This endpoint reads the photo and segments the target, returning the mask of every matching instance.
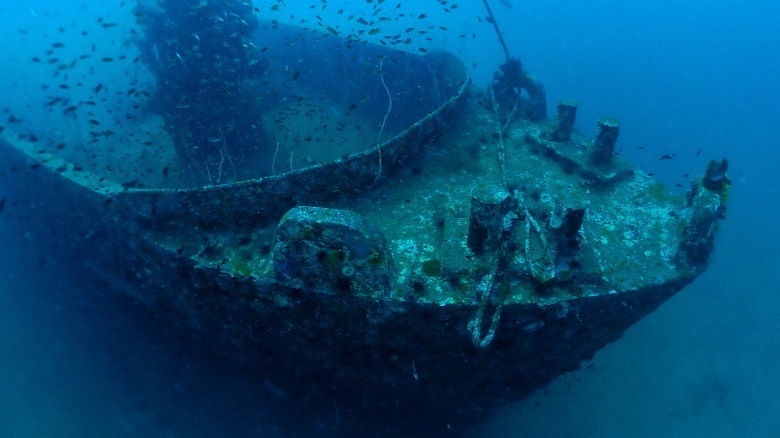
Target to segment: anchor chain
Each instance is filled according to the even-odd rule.
[[[507,260],[509,251],[509,236],[518,216],[513,212],[509,212],[503,217],[502,226],[501,241],[496,262],[489,274],[485,275],[476,285],[476,290],[480,298],[480,303],[474,316],[467,326],[472,336],[472,340],[475,346],[482,349],[487,348],[492,342],[498,328],[504,305],[503,301],[509,288],[508,282],[509,278],[508,264]],[[497,303],[494,308],[489,327],[483,337],[483,330],[486,311],[491,304],[491,298],[498,286]],[[501,277],[498,285],[496,277]]]
[[[482,337],[482,330],[484,319],[485,311],[488,305],[495,283],[495,276],[499,267],[495,266],[488,275],[484,276],[477,286],[477,291],[481,294],[480,303],[473,319],[468,323],[467,328],[471,332],[474,345],[483,349],[490,345],[495,335],[501,315],[503,307],[503,303],[499,302],[494,311],[492,317],[491,322],[486,334]]]

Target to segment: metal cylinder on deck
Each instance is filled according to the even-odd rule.
[[[703,179],[702,180],[702,185],[709,190],[720,193],[732,183],[727,176],[728,162],[725,158],[721,161],[711,160],[708,165]]]
[[[594,146],[592,158],[593,163],[603,165],[611,163],[612,158],[614,154],[615,146],[619,134],[620,124],[616,119],[610,118],[602,118],[597,121],[598,130]]]
[[[550,134],[550,139],[557,142],[564,142],[570,140],[574,124],[576,120],[576,114],[579,103],[572,101],[560,101],[557,106],[557,122],[555,128]]]
[[[499,187],[482,189],[473,194],[471,201],[470,219],[467,244],[475,254],[480,254],[497,248],[500,241],[503,225],[504,217],[512,208],[515,202],[514,198],[507,192]]]

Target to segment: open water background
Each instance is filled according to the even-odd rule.
[[[533,2],[492,3],[511,50],[547,87],[551,116],[558,98],[579,100],[578,129],[593,136],[597,117],[616,116],[623,124],[619,145],[620,153],[671,187],[688,185],[683,173],[700,174],[709,159],[728,157],[733,184],[727,220],[722,224],[711,266],[699,279],[595,356],[593,368],[565,375],[541,392],[502,411],[465,435],[472,436],[780,436],[780,372],[780,268],[779,206],[780,120],[780,31],[780,4],[764,0],[703,2],[659,0],[655,2],[540,0]],[[0,436],[146,436],[285,435],[286,421],[265,402],[271,395],[224,364],[206,357],[142,308],[106,291],[106,286],[52,257],[40,232],[12,220],[9,206],[0,216]],[[84,51],[92,44],[74,36],[79,28],[89,29],[93,41],[117,54],[124,46],[122,26],[128,23],[132,3],[4,0],[0,3],[0,66],[0,105],[45,130],[51,116],[44,112],[40,83],[51,82],[50,72],[28,61],[57,39]],[[491,27],[475,19],[486,15],[476,0],[447,14],[435,1],[402,2],[405,10],[428,14],[428,20],[449,29],[433,35],[429,47],[449,48],[474,65],[474,79],[484,81],[503,59]],[[327,20],[336,23],[335,9],[366,6],[329,0]],[[325,13],[297,5],[285,2],[298,17]],[[97,17],[120,23],[101,35]],[[109,81],[123,74],[120,67],[98,71]],[[421,25],[413,20],[397,23],[400,28]],[[659,161],[660,155],[675,153],[675,159]],[[464,31],[476,38],[458,39]],[[59,25],[69,30],[59,36]]]

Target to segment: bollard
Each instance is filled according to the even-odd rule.
[[[597,121],[598,131],[594,146],[592,160],[593,164],[604,165],[611,163],[615,148],[615,144],[619,135],[620,123],[616,119],[608,118],[602,118]]]
[[[576,114],[578,106],[578,103],[573,101],[562,101],[558,103],[557,110],[557,123],[555,129],[550,134],[550,139],[557,142],[565,142],[570,140],[574,124],[576,120]]]
[[[728,162],[725,158],[721,161],[713,160],[709,162],[704,177],[701,184],[706,188],[717,193],[720,193],[727,189],[731,182],[727,176]]]
[[[502,233],[504,229],[504,216],[514,208],[515,199],[507,192],[497,187],[480,191],[472,196],[469,228],[467,240],[467,245],[476,255],[496,250],[500,243]]]

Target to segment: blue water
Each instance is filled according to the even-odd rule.
[[[622,121],[619,153],[681,193],[691,176],[702,172],[708,159],[728,157],[733,183],[727,220],[722,224],[710,268],[692,284],[597,355],[592,368],[568,374],[526,400],[511,405],[464,435],[474,436],[780,436],[780,373],[776,372],[780,354],[780,238],[778,234],[780,138],[776,133],[780,116],[780,34],[777,30],[780,4],[764,0],[707,2],[659,0],[655,2],[544,0],[532,2],[492,2],[509,47],[546,86],[551,109],[559,98],[579,100],[578,129],[592,136],[598,116],[612,116]],[[274,411],[273,391],[201,352],[140,306],[106,291],[100,281],[87,278],[48,254],[44,233],[9,219],[10,206],[0,216],[0,436],[287,436],[295,413]],[[118,8],[116,1],[2,1],[0,104],[48,135],[63,135],[57,118],[43,109],[46,93],[39,84],[52,81],[50,69],[29,60],[42,54],[53,41],[62,41],[74,55],[98,45],[98,52],[115,55],[127,50],[123,27],[131,22],[132,1]],[[400,9],[449,30],[432,32],[427,47],[451,49],[467,62],[477,83],[486,80],[504,57],[490,25],[476,19],[486,14],[476,0],[446,13],[435,1],[406,2]],[[314,2],[314,11],[288,0],[280,12],[270,10],[271,2],[255,2],[265,16],[299,20],[321,15],[332,27],[341,24],[338,8],[367,8],[363,2]],[[104,65],[83,80],[122,81],[123,67]],[[333,432],[333,418],[302,420],[314,426],[299,433]],[[406,18],[384,26],[418,26],[417,18]],[[97,18],[119,25],[103,29]],[[662,154],[676,154],[673,160],[658,160]]]

